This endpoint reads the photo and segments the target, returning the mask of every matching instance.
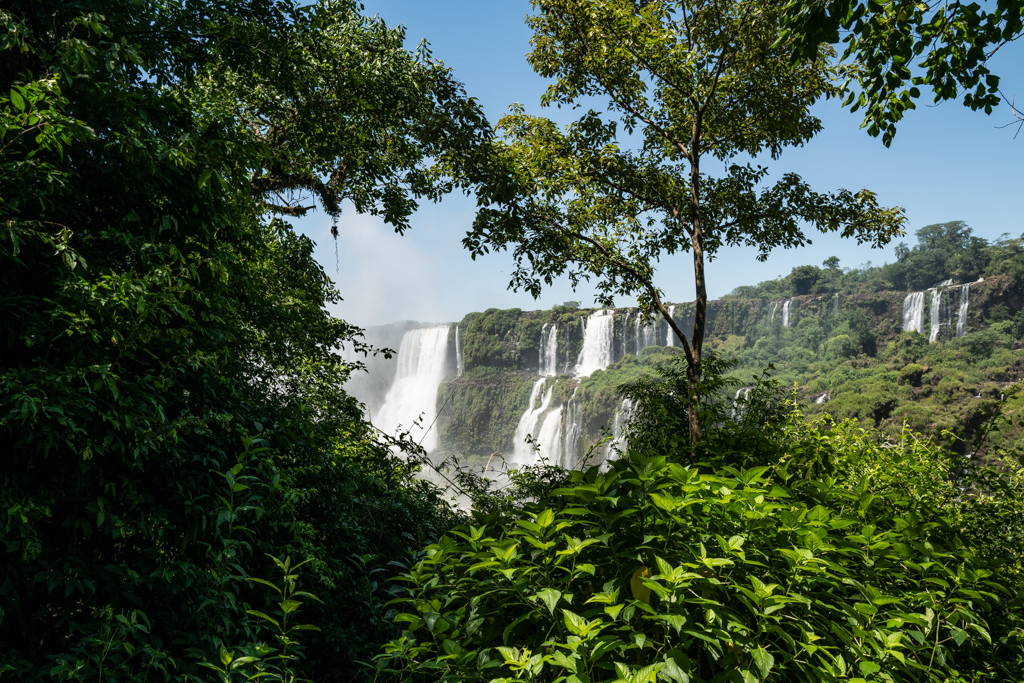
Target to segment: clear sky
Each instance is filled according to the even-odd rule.
[[[931,107],[922,103],[905,117],[890,148],[860,129],[861,115],[842,109],[836,100],[815,105],[825,130],[803,148],[787,150],[778,161],[765,164],[775,172],[799,172],[817,191],[872,189],[884,205],[905,207],[909,244],[914,244],[913,232],[924,225],[964,219],[980,236],[991,240],[1006,232],[1018,237],[1024,230],[1018,209],[1024,196],[1023,132],[1014,140],[1015,127],[997,128],[1014,120],[1005,104],[990,116],[971,111],[954,101]],[[506,254],[492,254],[473,261],[460,244],[474,216],[474,199],[452,195],[439,204],[424,204],[413,218],[411,231],[400,237],[379,220],[347,210],[340,219],[337,244],[330,238],[330,220],[320,211],[295,223],[318,244],[315,254],[346,300],[332,312],[352,323],[365,326],[401,320],[452,322],[473,311],[498,308],[542,309],[573,299],[593,306],[593,289],[571,290],[567,281],[544,291],[539,299],[507,290],[513,260]],[[435,57],[445,62],[482,106],[492,124],[516,101],[529,111],[566,123],[572,113],[538,106],[547,82],[535,74],[525,60],[531,34],[522,20],[531,10],[526,0],[365,0],[365,12],[406,27],[410,48],[427,38]],[[844,268],[893,260],[892,247],[877,251],[834,236],[816,236],[811,247],[774,253],[764,264],[756,261],[753,249],[726,249],[707,267],[708,293],[714,299],[739,286],[786,275],[795,265],[819,264],[831,255],[838,256]],[[690,255],[684,252],[659,263],[656,280],[670,301],[689,301],[694,297]],[[1024,44],[1005,47],[992,61],[993,70],[1002,76],[1002,92],[1024,103]],[[617,306],[635,305],[623,299]]]

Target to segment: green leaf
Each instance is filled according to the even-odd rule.
[[[247,613],[269,622],[275,626],[275,627],[280,628],[280,623],[276,620],[262,612],[254,610],[246,610]]]
[[[875,662],[869,661],[862,661],[858,663],[858,668],[862,675],[866,677],[881,670],[881,666]]]
[[[774,664],[774,657],[761,646],[751,651],[750,654],[754,663],[760,672],[762,678],[766,678]]]
[[[552,615],[557,604],[562,595],[561,591],[551,588],[544,588],[535,595],[547,606],[547,607],[551,615]]]
[[[587,621],[582,617],[566,609],[562,609],[563,615],[563,620],[567,629],[574,635],[578,636],[582,636],[586,634]]]

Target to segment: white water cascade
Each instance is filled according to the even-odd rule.
[[[549,387],[541,399],[540,397],[547,379],[541,378],[534,383],[527,408],[521,417],[516,429],[513,445],[512,463],[515,467],[533,463],[535,459],[533,448],[526,440],[528,436],[536,439],[541,421],[551,402],[553,387]]]
[[[612,362],[612,354],[614,339],[614,323],[613,310],[608,309],[596,311],[587,318],[585,328],[582,348],[575,372],[575,377],[586,377],[596,371],[606,369]]]
[[[582,438],[582,414],[580,405],[575,401],[578,386],[570,398],[566,407],[566,414],[561,463],[562,467],[569,469],[575,468],[581,456]]]
[[[605,449],[604,456],[606,460],[611,457],[616,457],[627,450],[628,446],[625,436],[625,428],[632,417],[636,407],[633,401],[627,398],[622,400],[615,412],[613,421],[612,438]]]
[[[932,294],[931,298],[929,343],[936,341],[939,335],[942,325],[941,313],[942,309],[942,289],[935,288],[931,290]]]
[[[449,325],[412,329],[404,334],[397,355],[398,365],[395,378],[385,397],[383,404],[373,419],[375,426],[385,433],[393,435],[401,428],[408,431],[430,453],[437,445],[437,431],[432,428],[436,417],[436,400],[438,388],[447,373],[448,336]],[[422,416],[418,427],[412,424]]]
[[[455,341],[456,363],[456,377],[462,377],[464,368],[462,350],[459,333],[459,326],[457,323],[455,330]]]
[[[956,337],[959,338],[964,336],[967,332],[967,319],[969,304],[969,294],[970,282],[960,286],[960,299],[956,327]]]
[[[924,324],[924,292],[914,292],[907,295],[903,303],[903,321],[902,332],[914,331],[923,334]]]
[[[740,387],[735,393],[729,413],[731,419],[736,420],[741,417],[745,413],[750,394],[754,387]]]
[[[536,436],[536,441],[539,451],[538,458],[545,458],[548,464],[557,464],[561,462],[561,436],[563,407],[559,406],[549,411],[543,420]]]
[[[782,309],[782,328],[790,328],[790,313],[790,306],[791,300],[787,299],[783,304]]]
[[[654,320],[644,323],[642,314],[638,313],[634,325],[634,331],[636,354],[639,358],[642,349],[651,346],[657,345],[656,337],[657,338],[656,322]]]
[[[562,406],[551,409],[551,405],[554,383],[545,390],[546,378],[541,378],[534,383],[527,408],[519,420],[514,437],[513,452],[510,459],[509,466],[520,467],[537,463],[540,456],[552,463],[559,463],[561,458],[561,424]],[[527,436],[533,440],[533,445],[527,441]],[[534,445],[539,446],[539,453],[535,450]]]
[[[675,335],[671,325],[666,322],[666,326],[667,330],[666,337],[666,346],[675,346]],[[675,306],[671,305],[669,308],[669,317],[674,320],[674,314]]]
[[[770,303],[769,309],[768,322],[769,329],[773,324],[775,314],[778,307],[778,301],[774,301]]]
[[[557,348],[558,342],[557,335],[558,329],[556,324],[546,324],[542,327],[540,343],[540,352],[539,375],[547,377],[552,377],[557,375]]]

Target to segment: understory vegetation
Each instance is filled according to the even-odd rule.
[[[707,442],[695,448],[689,444],[679,388],[687,376],[679,362],[624,390],[639,402],[626,453],[605,467],[519,480],[531,496],[515,505],[493,505],[481,493],[472,520],[443,536],[401,580],[404,589],[395,620],[405,631],[377,659],[378,673],[408,680],[702,682],[713,681],[1014,681],[1021,670],[1021,564],[1015,548],[1024,530],[1022,480],[1014,454],[1000,450],[1001,468],[983,468],[906,429],[894,441],[851,420],[808,419],[771,383],[761,383],[742,406],[742,417],[727,416],[724,402],[706,402],[702,411]],[[720,374],[709,372],[707,389],[729,385]]]

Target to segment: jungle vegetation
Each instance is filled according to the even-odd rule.
[[[352,370],[335,349],[369,351],[356,329],[325,310],[339,296],[304,239],[285,220],[317,207],[333,215],[349,204],[405,231],[416,202],[479,183],[492,133],[478,107],[444,66],[403,48],[403,32],[365,16],[348,0],[144,2],[140,0],[10,0],[0,8],[0,489],[0,678],[21,681],[557,680],[570,683],[732,680],[1004,680],[1020,670],[1020,481],[1017,454],[995,444],[1001,469],[975,467],[909,431],[895,446],[851,423],[804,422],[768,386],[742,422],[723,420],[713,400],[680,409],[677,396],[696,392],[689,366],[668,365],[639,392],[643,428],[686,437],[643,442],[608,469],[520,480],[526,494],[509,503],[485,486],[473,511],[452,510],[431,485],[413,477],[422,452],[376,433],[341,385]],[[729,384],[710,366],[700,377],[706,395]],[[695,418],[704,437],[691,440]]]

